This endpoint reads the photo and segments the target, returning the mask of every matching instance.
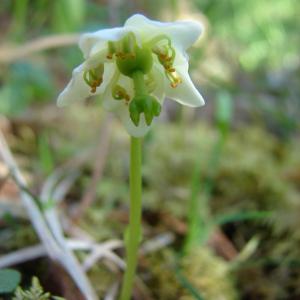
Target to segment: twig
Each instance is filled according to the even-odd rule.
[[[17,60],[41,51],[59,47],[63,47],[75,44],[78,42],[79,36],[78,34],[62,34],[58,35],[53,35],[36,39],[25,44],[21,46],[15,47],[4,47],[0,48],[0,63],[4,63],[8,64],[16,61]]]

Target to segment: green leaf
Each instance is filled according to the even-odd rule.
[[[272,216],[272,212],[270,211],[249,211],[247,212],[241,212],[232,214],[224,215],[220,216],[216,218],[215,223],[220,225],[232,222],[235,222],[249,220],[255,220],[264,219],[268,218]]]
[[[229,93],[223,91],[218,94],[216,106],[215,116],[218,127],[221,132],[221,133],[225,134],[228,132],[232,118],[233,112],[233,106],[232,99]]]
[[[1,270],[0,271],[0,294],[6,293],[10,293],[14,291],[17,287],[21,280],[21,275],[18,271],[11,269],[3,269]]]
[[[86,4],[84,0],[61,0],[55,2],[54,9],[54,13],[52,14],[53,20],[52,19],[54,30],[60,32],[73,32],[81,28],[84,23],[86,8]]]
[[[54,167],[54,161],[49,144],[49,140],[46,133],[45,133],[41,135],[38,141],[38,146],[39,158],[41,166],[45,174],[48,175],[53,171]]]

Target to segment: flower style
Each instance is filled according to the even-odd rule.
[[[84,55],[85,61],[73,71],[72,78],[67,86],[58,97],[58,106],[64,106],[74,101],[81,100],[94,95],[100,95],[104,108],[111,111],[115,111],[121,119],[130,135],[137,137],[143,136],[149,129],[154,118],[159,116],[164,98],[168,97],[184,105],[195,107],[204,105],[204,100],[193,84],[188,73],[188,58],[186,51],[198,38],[202,30],[201,24],[191,21],[181,21],[169,23],[163,23],[150,20],[142,15],[136,14],[129,18],[123,27],[102,30],[92,33],[83,34],[79,42],[79,46]]]

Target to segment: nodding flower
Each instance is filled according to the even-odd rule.
[[[167,97],[187,106],[195,107],[204,105],[204,100],[192,82],[188,73],[188,57],[186,50],[193,45],[200,35],[202,30],[201,24],[193,21],[183,21],[164,23],[153,21],[140,14],[135,14],[125,22],[124,26],[110,29],[103,29],[93,33],[83,34],[79,42],[79,46],[83,53],[85,60],[81,65],[74,69],[71,80],[58,97],[58,106],[64,106],[74,101],[81,100],[96,95],[100,98],[105,109],[116,112],[124,124],[129,134],[138,137],[145,135],[152,123],[153,119],[159,116],[163,100]]]

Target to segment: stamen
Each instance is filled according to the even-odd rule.
[[[166,69],[168,72],[173,73],[171,72],[176,72],[175,68],[170,67]]]
[[[181,79],[176,72],[175,75],[173,71],[173,73],[167,72],[165,72],[165,73],[167,77],[171,83],[170,83],[172,88],[176,88],[181,82],[182,84],[182,79]]]
[[[89,79],[88,76],[89,71],[85,71],[83,75],[83,78],[86,83],[86,84],[90,86],[91,84]]]
[[[116,46],[114,42],[110,41],[108,41],[108,52],[107,57],[108,59],[112,59],[114,54],[115,54],[116,50]]]
[[[158,60],[165,70],[166,77],[167,77],[170,82],[172,87],[175,88],[182,82],[182,79],[177,75],[176,70],[173,65],[175,60],[176,53],[174,48],[172,46],[171,40],[166,36],[162,35],[153,39],[148,43],[150,44],[152,48],[152,52],[157,55]]]
[[[169,46],[171,45],[171,41],[169,37],[166,35],[159,35],[155,37],[154,38],[147,42],[147,46],[151,47],[152,48],[154,47],[152,46],[158,45],[160,42],[165,40]]]
[[[115,100],[125,100],[127,104],[130,100],[130,97],[125,88],[121,86],[118,84],[113,87],[112,95]]]
[[[87,85],[89,85],[91,88],[91,93],[95,93],[98,86],[99,87],[103,81],[104,66],[105,65],[101,64],[99,66],[93,69],[85,71],[83,74],[83,78]]]

